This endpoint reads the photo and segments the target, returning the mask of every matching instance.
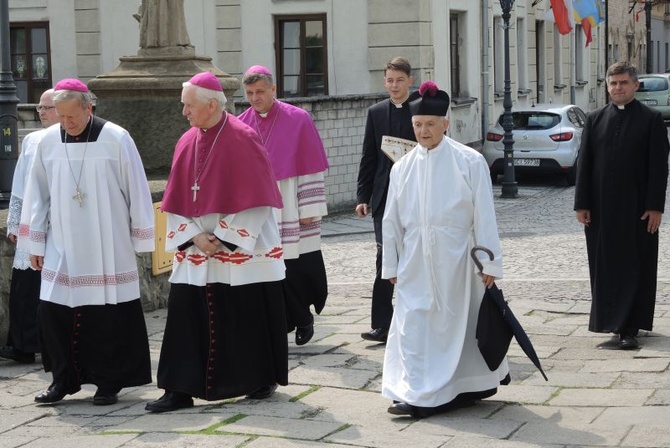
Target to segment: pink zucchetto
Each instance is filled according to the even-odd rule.
[[[206,89],[218,91],[223,91],[221,83],[217,77],[213,73],[209,72],[204,72],[196,74],[188,81],[192,84]]]
[[[84,92],[89,92],[87,85],[78,79],[71,78],[67,78],[58,82],[54,87],[54,91],[64,90]]]
[[[245,75],[256,74],[261,74],[269,76],[273,76],[272,75],[271,71],[267,68],[263,66],[259,65],[255,65],[251,67],[245,72]]]

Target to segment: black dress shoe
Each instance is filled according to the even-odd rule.
[[[39,394],[34,398],[35,402],[40,403],[54,403],[59,401],[63,399],[67,393],[67,389],[65,385],[60,383],[51,384],[46,391]]]
[[[265,399],[271,397],[277,389],[277,384],[267,386],[263,386],[250,393],[245,397],[248,399]]]
[[[637,349],[639,346],[637,339],[633,336],[627,335],[625,335],[620,337],[619,344],[619,348],[623,350],[628,350]]]
[[[117,404],[118,400],[118,390],[113,390],[98,388],[93,398],[93,404],[101,406]]]
[[[368,332],[362,333],[361,337],[365,340],[383,343],[387,342],[388,333],[388,329],[380,328],[376,328]]]
[[[395,415],[412,415],[413,410],[413,406],[406,403],[401,402],[397,402],[392,404],[387,410],[388,413]]]
[[[295,341],[296,345],[300,346],[305,344],[311,340],[314,335],[314,330],[313,319],[311,324],[306,326],[297,326],[295,334]]]
[[[4,346],[0,348],[0,358],[10,359],[20,363],[27,364],[31,364],[35,362],[35,354],[31,353],[23,352],[14,348],[10,346]]]
[[[189,395],[179,392],[166,391],[164,395],[160,398],[147,404],[145,410],[156,413],[168,412],[180,409],[193,407],[193,399]]]

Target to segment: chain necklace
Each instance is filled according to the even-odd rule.
[[[87,147],[89,141],[91,130],[93,126],[93,118],[91,115],[90,120],[89,127],[85,144],[80,168],[78,177],[75,176],[71,163],[67,146],[67,139],[68,135],[65,131],[64,142],[65,150],[69,168],[72,177],[75,183],[75,194],[71,197],[78,202],[80,207],[83,207],[84,201],[87,195],[82,191],[80,187]]]
[[[260,129],[259,124],[258,118],[256,113],[253,113],[255,126],[260,139],[265,147],[270,139],[274,126],[281,111],[281,107],[279,101],[276,101],[277,107],[277,112],[274,118],[266,138],[264,140]]]
[[[198,182],[201,175],[206,166],[207,162],[209,159],[220,134],[226,123],[228,117],[228,113],[224,112],[225,116],[224,120],[218,131],[210,148],[206,158],[199,171],[198,170],[196,174],[197,164],[198,166],[197,159],[198,152],[197,149],[197,140],[194,146],[194,176],[195,178],[194,183],[190,188],[193,192],[193,202],[196,202],[197,197],[197,193],[200,189]]]

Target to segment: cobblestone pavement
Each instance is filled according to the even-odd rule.
[[[324,225],[323,249],[331,288],[328,303],[321,316],[317,316],[315,341],[298,348],[290,334],[290,384],[265,401],[239,399],[216,402],[196,401],[195,408],[156,416],[144,412],[145,403],[162,395],[155,385],[123,390],[118,404],[107,407],[93,406],[91,386],[53,406],[35,406],[33,396],[47,386],[50,378],[37,365],[23,366],[0,360],[0,447],[223,447],[258,448],[323,447],[503,448],[542,447],[670,447],[670,288],[668,223],[662,224],[657,308],[654,331],[640,336],[641,349],[625,352],[614,349],[610,335],[588,333],[589,287],[584,237],[571,209],[574,190],[557,183],[520,185],[518,199],[495,199],[504,257],[505,280],[498,281],[517,316],[529,333],[550,380],[545,382],[513,341],[509,354],[512,384],[499,388],[498,394],[472,407],[422,420],[392,416],[385,411],[390,403],[379,395],[384,347],[363,341],[358,335],[369,328],[370,295],[375,253],[371,219],[358,219],[349,214],[330,217]],[[166,312],[162,310],[146,314],[150,334],[153,364],[156,369]]]

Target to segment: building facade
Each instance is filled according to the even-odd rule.
[[[503,23],[499,1],[481,0],[190,0],[185,2],[187,31],[197,54],[211,56],[215,66],[238,78],[250,65],[261,64],[270,67],[276,75],[279,96],[310,109],[324,138],[338,138],[339,146],[327,148],[331,160],[346,157],[337,172],[347,173],[340,181],[354,183],[348,188],[334,181],[328,187],[337,191],[338,205],[355,202],[355,178],[363,131],[365,110],[348,116],[346,109],[353,104],[368,107],[367,97],[384,93],[382,67],[387,60],[400,54],[412,62],[415,86],[430,78],[452,95],[450,137],[478,149],[488,129],[503,111],[504,68]],[[78,77],[85,81],[115,69],[121,56],[135,56],[139,48],[139,25],[136,17],[143,2],[164,2],[176,0],[9,0],[13,70],[22,103],[36,103],[42,91],[64,77]],[[527,105],[540,102],[576,104],[588,111],[605,103],[604,75],[608,59],[604,25],[593,29],[593,41],[588,47],[580,25],[567,35],[559,35],[549,13],[550,0],[517,0],[512,7],[509,31],[512,105]],[[327,121],[350,119],[348,129],[338,130],[336,135],[323,135],[334,126]],[[619,30],[610,37],[610,61],[620,54]],[[239,90],[234,98],[243,104],[244,98]],[[326,114],[316,114],[315,110],[331,110]],[[622,11],[628,1],[620,0]]]

